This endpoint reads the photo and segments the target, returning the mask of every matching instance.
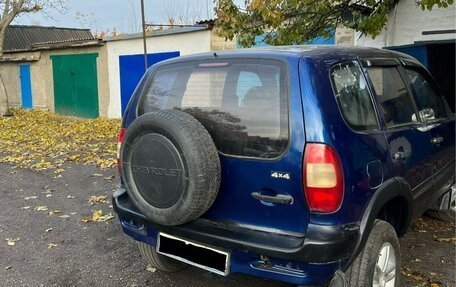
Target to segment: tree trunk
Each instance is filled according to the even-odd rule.
[[[1,116],[5,116],[10,115],[9,107],[8,96],[1,73],[0,71],[0,117]],[[2,27],[0,27],[0,70],[1,70],[3,52],[3,48],[4,38],[7,25]]]
[[[0,116],[7,116],[11,114],[9,110],[8,95],[6,89],[4,85],[4,83],[1,73],[0,75]],[[0,64],[1,66],[1,62]]]

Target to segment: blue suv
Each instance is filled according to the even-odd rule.
[[[441,219],[454,220],[455,190],[455,118],[431,76],[419,62],[407,55],[379,49],[333,46],[292,46],[209,53],[182,57],[162,62],[149,69],[136,89],[126,109],[120,134],[118,160],[122,186],[113,194],[113,202],[124,232],[138,241],[140,251],[149,264],[162,271],[176,272],[190,264],[224,276],[238,272],[300,285],[327,286],[400,286],[400,250],[398,238],[406,233],[413,219],[430,209],[429,214]]]

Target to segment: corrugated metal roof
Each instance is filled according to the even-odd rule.
[[[206,25],[201,25],[203,26],[182,27],[170,29],[157,30],[151,31],[153,32],[148,31],[146,34],[147,37],[153,37],[160,36],[177,34],[193,32],[209,30],[211,28]],[[114,36],[109,36],[102,39],[105,41],[110,41],[129,40],[133,39],[142,38],[144,34],[140,33],[136,33],[132,34],[122,34]]]
[[[31,50],[34,44],[42,43],[63,42],[79,41],[83,40],[92,41],[94,38],[89,29],[64,28],[35,26],[11,25],[6,29],[4,45],[4,51],[8,52],[15,51],[22,51]]]

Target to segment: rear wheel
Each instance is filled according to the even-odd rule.
[[[163,255],[159,254],[154,247],[148,244],[142,242],[138,242],[139,250],[142,256],[147,262],[149,264],[153,267],[159,270],[167,272],[177,272],[182,270],[188,266],[184,263],[178,261]]]
[[[450,222],[454,224],[456,223],[456,196],[452,196],[451,198],[452,200],[450,204],[450,206],[448,210],[434,210],[430,209],[425,213],[430,217],[441,221]]]
[[[355,287],[373,286],[374,287],[400,287],[400,251],[399,242],[395,231],[390,223],[380,220],[376,220],[363,250],[346,272],[347,279],[349,283],[348,286]]]

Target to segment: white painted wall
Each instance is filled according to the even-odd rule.
[[[119,66],[119,56],[124,55],[143,54],[143,45],[142,38],[137,39],[130,39],[109,41],[106,43],[107,47],[110,94],[110,98],[107,116],[110,118],[121,118],[120,71]],[[177,34],[157,36],[147,38],[147,43],[148,53],[168,52],[179,51],[181,56],[185,55],[211,51],[211,34],[210,30],[201,31]]]
[[[355,45],[369,46],[381,48],[383,47],[407,45],[413,44],[418,41],[427,41],[455,39],[455,34],[422,35],[422,31],[450,30],[456,28],[456,14],[455,5],[442,9],[434,7],[431,12],[427,10],[423,11],[420,7],[416,5],[416,0],[401,0],[398,4],[389,14],[389,19],[387,25],[380,35],[373,39],[369,36],[363,36],[360,38],[358,32],[355,38]]]

